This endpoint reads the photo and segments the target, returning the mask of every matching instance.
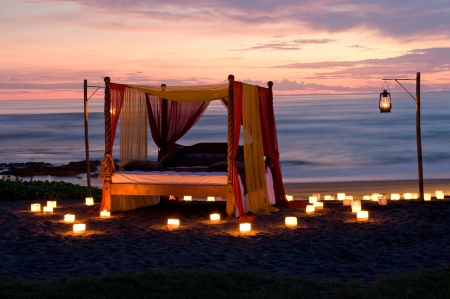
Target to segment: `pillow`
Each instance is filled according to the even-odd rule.
[[[185,156],[182,160],[176,163],[176,166],[189,166],[187,167],[196,166],[209,166],[215,163],[225,161],[226,163],[227,158],[227,154],[221,154],[199,153],[190,153]]]
[[[163,167],[166,167],[175,166],[176,163],[184,158],[187,153],[187,151],[185,147],[181,146],[175,148],[166,154],[159,162]]]
[[[159,170],[163,167],[162,166],[159,162],[154,161],[142,160],[132,160],[124,165],[122,169],[129,171],[135,170],[146,171],[152,171]]]
[[[211,172],[227,172],[227,161],[221,161],[223,162],[218,162],[213,164],[208,167],[208,171]],[[236,164],[238,169],[238,173],[241,174],[245,172],[245,166],[243,162],[237,161],[236,160]]]

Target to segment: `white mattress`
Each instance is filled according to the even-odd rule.
[[[227,172],[179,172],[171,171],[163,172],[157,171],[153,172],[139,171],[117,171],[112,177],[112,183],[121,183],[134,184],[138,183],[143,184],[154,184],[183,185],[210,186],[227,185]]]

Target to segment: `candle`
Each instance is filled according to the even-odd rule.
[[[184,196],[184,201],[192,201],[192,196]]]
[[[315,210],[322,210],[323,208],[323,202],[315,202],[314,205]]]
[[[317,193],[313,193],[313,197],[314,195],[317,199],[317,201],[321,201],[321,197],[320,194]]]
[[[168,219],[168,228],[170,229],[174,229],[178,228],[180,223],[179,219]]]
[[[387,200],[385,196],[380,196],[378,199],[378,204],[381,205],[387,205]]]
[[[33,204],[31,204],[31,211],[34,212],[40,212],[41,210],[41,205],[37,203]]]
[[[337,200],[344,200],[345,198],[345,193],[337,193]]]
[[[73,223],[75,220],[75,215],[71,214],[68,214],[64,215],[64,222],[69,223]]]
[[[286,200],[289,201],[293,201],[293,196],[290,195],[286,195]]]
[[[352,200],[350,199],[344,199],[343,202],[343,206],[351,206]]]
[[[297,225],[297,217],[285,217],[285,223],[286,227],[296,227]]]
[[[332,196],[330,195],[325,195],[324,198],[324,200],[332,200]]]
[[[351,206],[361,206],[361,201],[359,200],[354,200],[353,202],[352,200]]]
[[[214,214],[210,214],[210,219],[211,223],[217,224],[215,223],[220,223],[220,214],[216,213]]]
[[[110,217],[110,212],[105,209],[106,210],[101,211],[100,213],[100,217],[105,218]]]
[[[315,209],[314,205],[307,205],[306,208],[306,214],[314,214],[315,210]]]
[[[56,201],[47,201],[47,206],[49,207],[56,208]]]
[[[317,201],[317,197],[315,196],[309,196],[309,203],[312,204],[316,203]]]
[[[249,223],[241,223],[240,226],[240,232],[242,233],[246,233],[251,231],[251,224]]]
[[[207,199],[208,202],[214,202],[215,201],[215,197],[211,196],[208,196]]]
[[[409,200],[412,199],[413,196],[412,193],[405,193],[404,192],[403,197],[405,200]]]
[[[437,191],[435,192],[436,196],[436,199],[444,199],[445,197],[443,191]]]
[[[53,207],[44,206],[43,208],[43,212],[46,213],[53,213]]]
[[[360,221],[364,221],[368,220],[369,217],[368,212],[369,211],[360,211],[358,212],[357,213],[357,220]]]
[[[86,224],[75,224],[74,223],[73,228],[74,233],[81,233],[85,231],[86,229]]]
[[[431,201],[431,194],[429,193],[424,193],[424,201]]]
[[[94,205],[94,201],[93,197],[86,197],[85,200],[87,206],[91,206]]]
[[[357,213],[361,211],[361,205],[353,205],[351,206],[352,212],[353,213]]]
[[[391,194],[391,195],[390,199],[393,200],[400,200],[400,194]]]

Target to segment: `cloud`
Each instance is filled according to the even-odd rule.
[[[295,39],[295,40],[283,42],[279,42],[259,43],[258,45],[242,49],[236,50],[232,50],[235,51],[259,50],[300,50],[302,45],[311,44],[324,44],[334,42],[336,41],[333,39]]]
[[[296,0],[273,1],[257,0],[248,1],[234,0],[169,0],[165,1],[161,0],[152,1],[140,0],[119,1],[113,0],[40,0],[32,3],[48,3],[63,2],[76,3],[86,9],[98,11],[110,16],[112,20],[117,17],[126,18],[138,18],[168,22],[177,22],[188,21],[192,24],[205,23],[212,24],[216,23],[245,30],[245,25],[270,25],[273,29],[278,25],[284,25],[285,30],[289,29],[308,28],[314,31],[339,32],[362,28],[379,31],[382,35],[406,38],[424,38],[424,34],[450,36],[450,6],[447,0],[440,1],[380,0],[375,2],[367,0]]]
[[[356,61],[329,61],[310,63],[294,63],[274,66],[274,68],[286,68],[309,69],[313,69],[317,70],[316,78],[326,79],[346,77],[361,78],[388,76],[410,76],[418,71],[432,74],[446,72],[450,72],[450,48],[431,48],[427,49],[417,49],[409,51],[409,53],[396,57],[380,59],[368,59]]]

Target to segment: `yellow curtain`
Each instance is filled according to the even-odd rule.
[[[126,86],[142,92],[146,93],[163,98],[174,101],[183,102],[203,102],[217,100],[229,97],[228,96],[228,84],[209,85],[197,86],[167,86],[163,87],[159,86],[154,86],[132,85],[125,84]]]
[[[148,142],[148,124],[146,100],[145,94],[143,92],[130,88],[126,88],[124,94],[124,99],[121,112],[120,121],[120,166],[121,168],[127,163],[132,160],[147,160]]]
[[[263,144],[261,129],[259,109],[259,102],[258,87],[243,83],[242,98],[242,105],[244,145],[244,156],[246,173],[247,193],[251,212],[261,215],[266,215],[278,210],[270,205],[266,181],[266,175],[264,159]]]

